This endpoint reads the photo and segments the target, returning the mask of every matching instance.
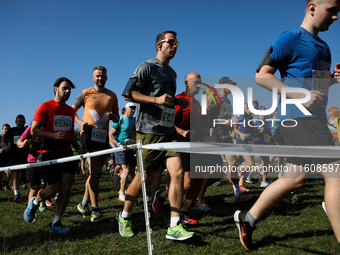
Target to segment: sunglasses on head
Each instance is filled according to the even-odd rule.
[[[176,47],[180,46],[179,45],[179,42],[177,40],[171,39],[164,39],[162,40],[158,43],[168,42],[172,48],[176,43]]]

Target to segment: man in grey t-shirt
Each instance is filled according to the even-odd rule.
[[[156,58],[143,62],[134,72],[133,77],[137,77],[137,90],[133,91],[130,96],[125,98],[126,100],[138,103],[136,117],[136,140],[142,140],[143,144],[147,144],[165,142],[173,142],[177,141],[177,134],[173,125],[175,118],[175,113],[176,73],[169,65],[170,61],[175,55],[177,51],[178,43],[175,31],[166,31],[159,34],[156,39],[156,49],[157,53]],[[167,168],[171,177],[171,181],[169,189],[169,199],[171,211],[171,219],[166,238],[174,240],[185,240],[193,236],[194,232],[188,232],[183,226],[180,220],[180,215],[183,198],[183,177],[184,175],[180,153],[168,151],[143,150],[143,163],[146,174],[146,183],[155,172],[159,173],[162,169]],[[141,191],[141,175],[139,171],[127,189],[125,203],[123,211],[117,214],[120,234],[124,237],[132,237],[134,234],[131,228],[131,214],[133,206]],[[139,156],[137,164],[139,170]],[[158,178],[153,177],[156,182]]]

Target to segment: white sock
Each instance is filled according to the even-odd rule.
[[[121,214],[121,217],[125,219],[127,218],[131,218],[131,212],[127,212],[123,210]]]
[[[52,224],[52,227],[56,222],[61,221],[61,216],[54,215],[54,220]]]
[[[240,196],[241,193],[240,190],[239,184],[235,184],[234,186],[233,184],[234,193],[236,197]]]
[[[172,228],[178,225],[178,221],[180,221],[180,216],[176,217],[171,217],[170,228]]]
[[[14,195],[16,195],[20,194],[19,190],[14,190]]]

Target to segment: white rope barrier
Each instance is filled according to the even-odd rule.
[[[265,145],[243,144],[214,143],[202,142],[203,143],[195,142],[170,142],[168,143],[162,143],[143,145],[143,149],[174,151],[188,153],[210,154],[223,155],[241,155],[264,156],[296,157],[315,158],[340,158],[340,147],[334,146],[296,146],[274,145]]]
[[[97,156],[108,154],[115,152],[123,151],[131,149],[137,148],[137,144],[132,144],[134,145],[131,145],[115,148],[88,153],[80,155],[67,157],[58,159],[40,162],[34,163],[22,164],[13,166],[1,167],[0,169],[0,173],[1,171],[14,170],[18,170],[28,168],[39,167],[62,163],[79,160],[83,158],[87,158]]]

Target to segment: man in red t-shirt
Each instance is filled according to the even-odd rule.
[[[67,78],[62,77],[56,80],[54,86],[55,98],[40,105],[36,111],[31,128],[32,135],[37,137],[42,138],[41,148],[42,154],[41,161],[45,161],[73,156],[71,145],[76,149],[79,154],[83,154],[83,150],[78,144],[76,135],[74,131],[74,124],[75,112],[72,107],[68,106],[65,102],[69,99],[71,92],[71,88],[75,88],[74,84]],[[49,231],[52,232],[66,234],[70,229],[62,226],[61,222],[61,218],[69,201],[73,177],[76,170],[73,161],[64,163],[46,166],[44,168],[44,175],[47,185],[44,189],[40,189],[36,197],[32,197],[24,214],[25,221],[32,222],[35,217],[35,213],[39,206],[39,203],[54,196],[59,192],[58,200],[55,206],[55,211],[54,220]]]

